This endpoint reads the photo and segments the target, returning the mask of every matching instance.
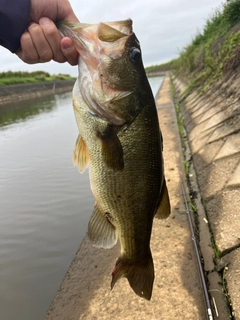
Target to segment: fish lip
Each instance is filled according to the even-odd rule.
[[[87,51],[89,49],[86,43],[87,42],[83,40],[75,30],[87,28],[91,26],[91,24],[81,23],[76,23],[63,20],[62,20],[58,22],[57,26],[60,33],[64,36],[70,37],[71,38],[79,43],[80,43],[81,50]]]
[[[91,24],[76,22],[72,22],[64,20],[60,20],[57,24],[57,27],[60,32],[64,35],[68,32],[69,33],[76,33],[72,31],[74,31],[80,29],[88,28],[89,27],[93,25]]]

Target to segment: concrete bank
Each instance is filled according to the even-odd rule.
[[[44,320],[70,320],[87,319],[91,320],[106,319],[127,319],[152,320],[156,319],[167,320],[177,319],[202,320],[206,319],[206,312],[190,231],[181,189],[180,175],[183,171],[182,164],[183,160],[175,110],[171,99],[170,88],[170,78],[166,77],[156,97],[159,119],[164,141],[164,155],[166,179],[169,191],[172,209],[171,216],[166,220],[154,220],[151,243],[151,247],[155,268],[155,279],[151,301],[149,302],[136,296],[130,287],[126,279],[121,279],[116,285],[112,291],[110,290],[111,272],[120,251],[119,244],[109,250],[99,249],[92,247],[87,237],[83,241],[46,315]],[[215,290],[221,290],[216,281]],[[217,319],[227,319],[226,316]]]
[[[191,93],[180,106],[186,128],[192,156],[193,164],[195,168],[203,204],[207,215],[208,223],[212,235],[212,239],[215,249],[214,270],[208,270],[210,275],[216,269],[221,276],[223,281],[223,293],[232,306],[232,313],[235,320],[240,320],[240,132],[239,83],[240,79],[239,75],[235,74],[215,86],[207,93],[198,98],[198,92]],[[176,91],[180,94],[186,87],[178,78],[173,79]]]
[[[0,105],[28,99],[43,96],[71,91],[73,87],[75,81],[66,81],[62,80],[64,81],[47,82],[24,84],[4,86],[0,86]]]

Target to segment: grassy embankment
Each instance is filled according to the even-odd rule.
[[[209,16],[201,33],[196,34],[191,43],[181,51],[179,57],[164,64],[150,67],[145,70],[153,72],[166,71],[171,71],[172,74],[180,78],[187,83],[186,89],[175,99],[175,105],[177,113],[179,129],[184,156],[184,162],[186,175],[188,176],[192,158],[187,156],[186,135],[184,125],[183,117],[180,111],[181,102],[195,90],[200,96],[209,90],[220,87],[222,83],[226,82],[231,76],[239,73],[240,69],[240,0],[226,1]],[[212,233],[212,244],[216,257],[219,258],[220,254]],[[189,197],[189,202],[194,212],[197,211],[194,200]],[[225,273],[223,268],[222,278],[224,290],[227,297],[227,291],[225,287]],[[175,96],[174,88],[172,85],[172,95]]]
[[[237,71],[240,66],[240,0],[231,0],[224,3],[213,12],[206,21],[203,32],[199,33],[193,38],[192,43],[183,49],[178,58],[167,63],[146,68],[147,71],[171,71],[176,75],[187,81],[188,85],[187,89],[181,94],[181,100],[183,99],[197,88],[200,95],[210,89],[213,84],[226,74]]]
[[[49,73],[42,71],[26,72],[20,71],[16,72],[9,71],[0,73],[0,86],[29,83],[46,82],[54,81],[69,80],[73,80],[76,79],[70,76],[71,75],[62,74],[54,75],[50,75]]]

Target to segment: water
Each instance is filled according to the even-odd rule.
[[[156,95],[161,85],[164,78],[165,77],[152,77],[148,79],[151,86],[151,87],[154,97],[156,97]]]
[[[87,171],[80,175],[72,165],[71,158],[72,151],[78,134],[72,109],[71,93],[67,93],[6,106],[0,106],[0,320],[42,320],[50,304],[56,293],[67,270],[87,230],[88,221],[92,211],[94,200],[90,190],[88,175]],[[149,78],[155,96],[163,78]]]

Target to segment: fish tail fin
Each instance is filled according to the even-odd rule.
[[[115,268],[112,273],[111,290],[115,284],[120,278],[125,277],[127,278],[130,285],[134,292],[139,296],[147,300],[151,299],[153,283],[154,281],[154,267],[151,252],[144,260],[138,261],[134,263],[128,263],[121,258],[121,257],[117,260]]]

